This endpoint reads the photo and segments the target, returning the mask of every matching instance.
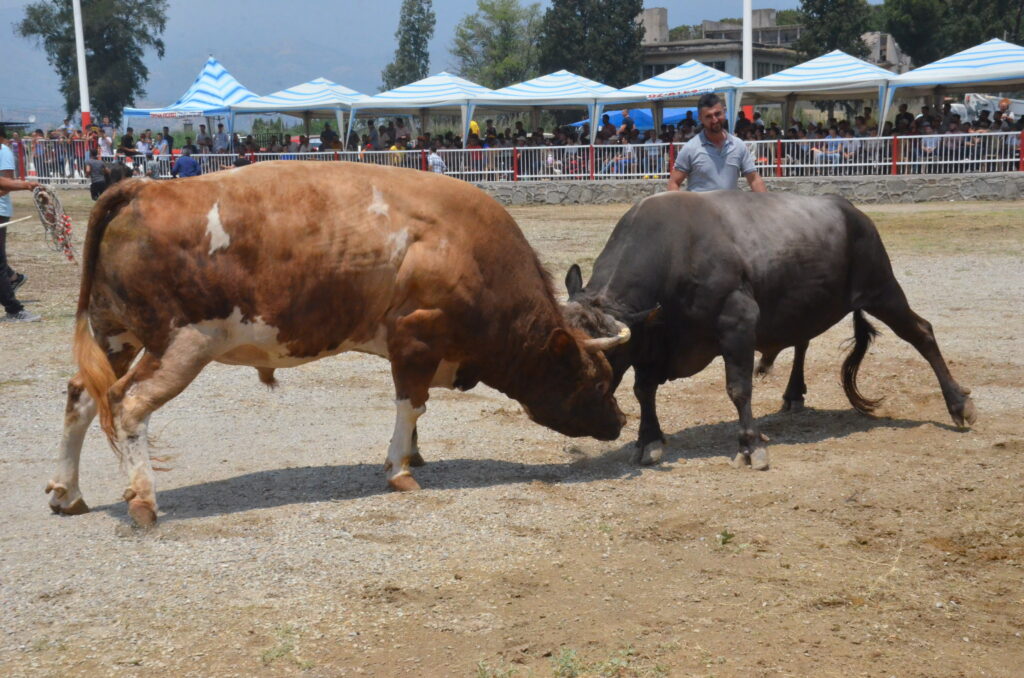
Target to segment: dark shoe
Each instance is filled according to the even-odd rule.
[[[3,320],[7,321],[22,322],[34,322],[41,321],[41,316],[30,312],[24,309],[16,313],[7,313]]]
[[[18,273],[11,281],[11,285],[12,291],[15,291],[26,282],[27,278],[26,274]]]

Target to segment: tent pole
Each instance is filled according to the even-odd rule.
[[[603,114],[604,108],[604,103],[597,103],[595,107],[592,110],[590,132],[590,144],[592,145],[595,143],[598,130],[599,122]]]
[[[786,96],[782,106],[782,114],[781,127],[784,133],[790,127],[796,98],[796,94],[790,94]]]
[[[424,133],[428,132],[430,123],[429,108],[420,108],[419,111],[420,123],[421,131]]]
[[[654,129],[654,134],[655,138],[660,137],[663,120],[663,114],[664,102],[660,101],[655,101],[652,107],[652,114]]]
[[[311,114],[307,111],[303,113],[302,119],[303,117],[304,134],[308,139],[310,135]]]
[[[335,109],[336,124],[337,126],[337,132],[339,136],[339,139],[342,143],[342,150],[347,143],[347,136],[343,139],[340,138],[344,127],[344,114],[341,108],[339,107]]]
[[[530,123],[531,129],[530,133],[533,134],[540,125],[540,106],[530,106]]]

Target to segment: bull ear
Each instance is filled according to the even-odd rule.
[[[566,275],[565,282],[568,294],[570,298],[582,291],[583,285],[582,273],[578,264],[573,264],[569,269]]]
[[[578,355],[578,345],[575,338],[567,331],[561,328],[557,328],[552,331],[547,342],[547,348],[557,356],[562,357],[569,355]]]

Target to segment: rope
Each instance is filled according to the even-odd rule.
[[[44,237],[50,247],[56,251],[62,251],[69,261],[77,263],[72,240],[72,223],[70,217],[66,215],[56,194],[43,185],[33,189],[33,196],[44,230]]]

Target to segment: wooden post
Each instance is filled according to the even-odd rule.
[[[421,149],[421,171],[428,171],[428,165],[427,154],[425,149]]]
[[[782,148],[783,148],[781,139],[777,139],[776,150],[776,177],[783,177],[782,164]]]
[[[592,181],[595,177],[595,148],[592,143],[589,147],[589,177]]]
[[[513,181],[519,181],[519,161],[520,155],[518,147],[513,147]]]
[[[1022,129],[1019,140],[1018,152],[1019,160],[1019,171],[1024,172],[1024,129]]]
[[[892,156],[891,175],[898,175],[898,159],[900,147],[899,142],[899,137],[894,135],[892,139]]]

